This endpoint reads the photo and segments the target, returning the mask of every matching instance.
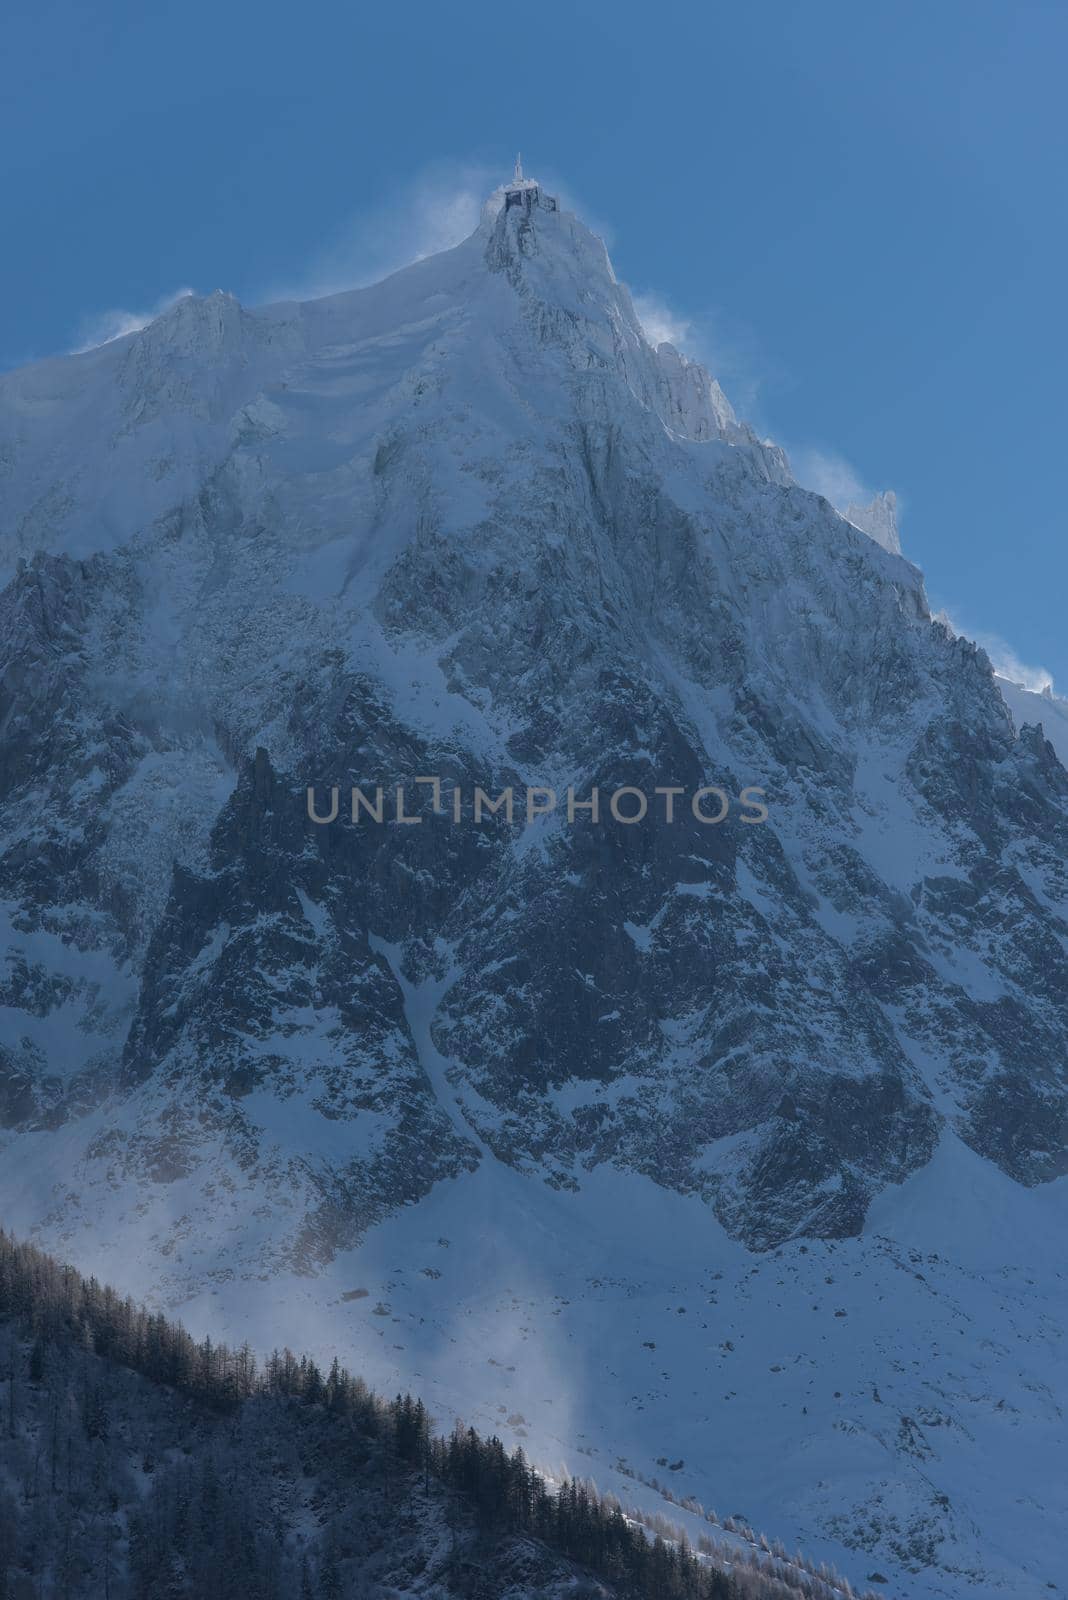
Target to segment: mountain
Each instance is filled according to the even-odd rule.
[[[1068,1000],[1068,774],[1038,723],[1016,725],[984,654],[930,617],[920,573],[898,553],[889,498],[847,518],[794,482],[785,455],[736,419],[716,381],[670,346],[651,347],[599,239],[534,186],[492,197],[473,237],[366,290],[248,311],[227,294],[185,298],[138,334],[0,378],[1,557],[10,571],[0,602],[0,890],[7,934],[0,1088],[6,1223],[219,1336],[335,1351],[386,1392],[417,1386],[434,1408],[495,1425],[545,1463],[582,1454],[602,1485],[711,1500],[851,1571],[869,1563],[902,1596],[1045,1595],[1055,1573],[1062,1417]],[[474,820],[475,789],[517,802]],[[990,1463],[1013,1485],[1007,1511]]]

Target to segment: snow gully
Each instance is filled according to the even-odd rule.
[[[503,817],[507,823],[530,825],[554,813],[572,824],[579,820],[596,824],[609,821],[625,826],[639,823],[650,817],[672,825],[688,814],[701,825],[717,826],[733,815],[739,822],[751,825],[766,822],[765,789],[747,785],[733,801],[727,791],[716,785],[703,786],[690,794],[683,785],[658,785],[652,789],[652,798],[640,787],[625,785],[608,792],[593,786],[587,798],[579,798],[571,785],[560,798],[552,786],[505,787],[495,797],[476,785],[469,796],[458,786],[446,791],[439,777],[415,777],[412,783],[430,791],[431,816],[448,816],[454,825],[470,819],[480,826],[486,818]],[[420,792],[423,809],[408,809],[405,784],[390,787],[392,805],[387,807],[387,786],[375,785],[369,794],[356,785],[350,790],[349,811],[352,823],[419,825],[425,820],[427,794]],[[341,789],[337,785],[329,787],[329,804],[324,814],[319,810],[315,785],[307,788],[307,816],[314,824],[327,825],[339,819]]]

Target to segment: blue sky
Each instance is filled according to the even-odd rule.
[[[1068,6],[1031,0],[846,3],[603,3],[342,5],[186,1],[181,6],[8,1],[0,28],[0,154],[5,244],[0,260],[0,366],[74,348],[183,289],[227,288],[248,302],[359,281],[455,234],[478,194],[508,171],[515,148],[608,235],[618,273],[683,328],[682,346],[708,358],[739,410],[786,446],[808,480],[898,491],[905,550],[926,572],[930,597],[973,635],[999,635],[1041,682],[1042,668],[1068,691],[1068,636],[1061,624],[1065,583],[1065,174],[1068,164],[1063,78],[1068,51]]]

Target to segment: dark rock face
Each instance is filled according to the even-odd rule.
[[[41,546],[0,597],[0,879],[12,949],[1,979],[0,1127],[83,1129],[84,1182],[175,1197],[174,1236],[258,1218],[249,1259],[312,1267],[442,1180],[494,1158],[566,1187],[609,1162],[704,1199],[734,1235],[760,1250],[793,1236],[857,1234],[873,1194],[928,1162],[947,1118],[971,1147],[1024,1185],[1067,1171],[1068,777],[1038,729],[1015,732],[983,655],[930,620],[918,574],[793,483],[781,453],[754,438],[701,369],[647,345],[596,241],[564,214],[520,222],[502,215],[459,250],[355,296],[250,314],[226,301],[189,305],[93,366],[100,439],[131,484],[107,541],[83,530],[88,467],[55,447],[51,499],[22,423],[11,433],[18,548]],[[517,820],[470,815],[474,787],[516,790]],[[650,815],[631,825],[608,816],[609,796],[627,785],[649,797]],[[688,797],[710,784],[732,797],[722,824],[695,818]],[[385,820],[348,819],[352,785],[385,790]],[[521,817],[527,784],[556,789],[556,812],[528,828]],[[307,789],[340,792],[336,822],[309,820]],[[599,787],[603,818],[564,818],[567,787],[582,801]],[[766,791],[767,821],[748,822],[737,798],[748,784]],[[656,788],[684,791],[670,825]],[[398,784],[418,822],[393,821]]]

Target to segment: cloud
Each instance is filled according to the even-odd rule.
[[[761,349],[756,335],[736,319],[715,308],[707,308],[693,312],[679,308],[656,289],[632,291],[632,302],[646,336],[655,345],[667,341],[683,354],[704,366],[722,387],[737,415],[744,417],[760,430],[761,395],[766,385],[780,382],[782,376],[771,359]]]
[[[1024,662],[1009,643],[996,633],[973,630],[961,626],[944,608],[937,615],[936,619],[944,624],[954,635],[967,638],[984,650],[989,658],[995,674],[1033,693],[1041,693],[1047,689],[1053,691],[1053,674],[1042,665],[1030,665]]]
[[[115,309],[84,318],[79,335],[80,341],[69,353],[79,354],[106,344],[131,333],[137,332],[182,299],[193,295],[196,291],[186,287],[165,296],[150,309],[142,312]]]
[[[853,467],[841,455],[809,447],[789,450],[791,466],[798,483],[822,495],[838,509],[844,511],[850,504],[860,506],[869,504],[874,497],[874,492],[866,487]]]
[[[637,316],[647,337],[654,346],[664,342],[671,344],[681,351],[691,353],[697,341],[697,336],[692,321],[674,311],[660,295],[654,292],[634,293],[632,299]]]
[[[478,225],[485,200],[503,177],[482,166],[440,163],[428,168],[384,201],[355,214],[340,231],[337,237],[311,261],[305,273],[283,287],[276,285],[256,295],[257,300],[310,299],[372,284],[405,266],[455,246],[472,233]]]

